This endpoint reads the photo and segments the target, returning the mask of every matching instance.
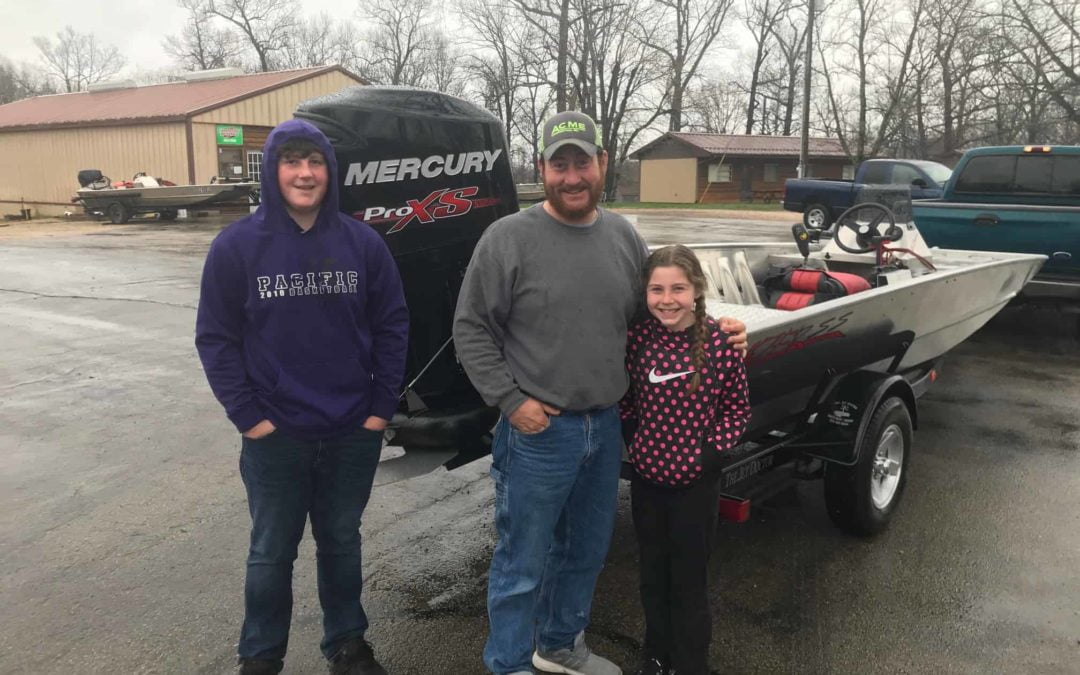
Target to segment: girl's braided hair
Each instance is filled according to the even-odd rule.
[[[646,261],[644,269],[644,280],[646,287],[654,269],[661,267],[676,267],[684,273],[694,288],[694,313],[695,321],[692,327],[691,346],[691,355],[694,373],[689,382],[688,391],[692,393],[698,389],[701,381],[701,372],[706,362],[705,344],[707,336],[705,297],[707,281],[700,262],[692,250],[684,245],[673,245],[661,248],[653,252]]]

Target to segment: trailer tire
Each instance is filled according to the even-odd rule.
[[[107,209],[107,215],[113,224],[125,224],[130,218],[131,214],[128,208],[123,204],[119,202],[112,202]]]
[[[827,465],[825,476],[825,501],[830,518],[842,530],[858,536],[868,536],[876,534],[887,527],[900,502],[906,482],[912,445],[913,431],[910,411],[901,397],[893,396],[881,402],[874,412],[861,439],[856,463],[849,467],[833,464]]]
[[[803,222],[806,227],[814,230],[823,231],[827,230],[832,223],[832,218],[830,210],[826,205],[819,203],[811,203],[804,208],[803,217]]]
[[[160,220],[165,221],[173,221],[177,219],[178,215],[178,211],[175,209],[162,209],[159,213]]]

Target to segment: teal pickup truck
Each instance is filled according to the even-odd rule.
[[[1046,255],[1048,259],[1041,271],[1024,289],[1023,295],[1030,298],[1080,300],[1080,146],[1038,146],[979,147],[965,153],[955,168],[941,198],[912,201],[912,212],[917,227],[929,245],[953,249],[1005,251]]]

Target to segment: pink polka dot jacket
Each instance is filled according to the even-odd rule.
[[[656,484],[671,487],[689,486],[701,478],[717,458],[707,453],[721,453],[737,444],[750,419],[749,393],[743,359],[738,352],[727,345],[727,335],[712,318],[707,319],[706,363],[702,370],[698,389],[691,394],[688,389],[694,370],[692,362],[692,330],[671,332],[651,316],[631,326],[628,332],[626,365],[630,378],[630,388],[619,404],[622,420],[638,425],[628,448],[631,462],[640,476]]]

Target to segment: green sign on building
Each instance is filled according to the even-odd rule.
[[[243,145],[243,127],[231,125],[216,125],[217,145]]]

